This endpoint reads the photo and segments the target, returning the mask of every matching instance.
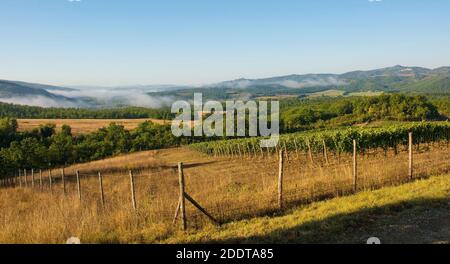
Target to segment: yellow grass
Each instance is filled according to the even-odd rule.
[[[311,98],[316,98],[324,96],[327,97],[339,97],[344,95],[345,93],[345,91],[330,89],[332,90],[328,90],[320,92],[312,93],[307,96]]]
[[[171,222],[178,202],[178,178],[176,168],[177,162],[185,162],[186,191],[214,216],[224,222],[232,221],[277,212],[277,188],[278,162],[275,157],[245,156],[237,158],[210,157],[182,148],[164,150],[143,152],[66,168],[68,196],[63,195],[59,171],[53,170],[54,181],[53,190],[49,191],[47,171],[43,172],[43,191],[39,190],[38,175],[36,175],[36,188],[23,188],[1,189],[0,194],[0,243],[62,243],[71,236],[78,236],[85,243],[159,243],[168,239],[175,241],[180,234],[180,225],[173,226]],[[340,157],[330,155],[330,164],[326,165],[321,155],[315,155],[313,165],[305,153],[289,153],[289,159],[286,163],[285,172],[285,203],[288,208],[304,203],[351,193],[352,183],[351,157],[344,155]],[[389,152],[387,156],[378,151],[359,158],[359,190],[366,190],[386,185],[394,185],[408,181],[407,172],[407,154],[404,150],[397,155]],[[450,151],[445,144],[430,146],[422,145],[420,150],[415,150],[415,176],[419,177],[440,174],[450,171]],[[187,210],[189,229],[194,230],[203,229],[210,225],[209,221],[189,204]],[[134,170],[138,211],[133,213],[131,204],[128,169]],[[102,172],[105,192],[106,208],[101,207],[97,171]],[[76,189],[75,170],[81,171],[82,202],[78,201]]]
[[[59,131],[63,125],[67,125],[71,126],[74,135],[84,134],[94,132],[101,128],[105,127],[112,123],[123,125],[126,129],[131,130],[137,128],[138,125],[146,121],[150,121],[154,123],[161,124],[166,124],[167,121],[155,119],[18,119],[19,131],[29,131],[33,129],[37,128],[41,125],[50,124],[55,124]]]

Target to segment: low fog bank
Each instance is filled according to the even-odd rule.
[[[16,97],[0,98],[0,102],[19,105],[36,106],[50,108],[50,107],[65,108],[73,108],[82,107],[83,103],[74,102],[66,100],[60,100],[47,97],[43,96],[22,96],[20,97]],[[86,106],[85,104],[84,107]]]
[[[37,95],[5,97],[0,97],[0,102],[15,104],[20,105],[36,106],[48,108],[52,107],[63,108],[107,108],[128,106],[132,106],[150,108],[161,108],[169,106],[175,101],[172,97],[152,96],[141,90],[120,90],[108,89],[103,89],[75,90],[72,91],[60,90],[48,90],[46,91],[56,96],[52,97]]]
[[[75,98],[85,100],[94,100],[96,106],[116,106],[121,105],[151,108],[160,108],[170,106],[174,100],[172,97],[153,96],[149,95],[145,90],[137,89],[123,89],[99,88],[97,89],[82,89],[71,91],[50,91],[54,94],[70,98]]]
[[[334,77],[329,77],[327,78],[313,78],[300,81],[291,80],[287,80],[279,82],[277,84],[290,88],[299,89],[303,88],[316,87],[337,86],[345,85],[347,84],[345,81],[338,79]]]
[[[346,81],[337,77],[331,76],[326,77],[322,76],[307,77],[305,78],[301,76],[299,77],[280,77],[275,80],[271,79],[262,79],[258,80],[242,79],[231,81],[224,82],[211,85],[207,85],[203,87],[223,87],[233,89],[243,89],[251,87],[257,85],[277,85],[282,86],[287,88],[298,89],[316,87],[339,86],[343,85],[347,85]]]

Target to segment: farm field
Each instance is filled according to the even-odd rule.
[[[165,124],[166,121],[157,119],[18,119],[18,131],[29,131],[33,129],[37,128],[41,125],[52,124],[56,125],[57,130],[60,130],[63,125],[70,125],[72,129],[73,134],[76,135],[84,134],[94,132],[103,127],[105,127],[112,123],[115,123],[119,125],[123,125],[126,129],[131,130],[137,128],[139,124],[140,124],[146,121],[150,121],[157,124]]]
[[[3,189],[0,193],[0,243],[63,243],[68,237],[77,236],[85,243],[154,243],[194,241],[208,242],[216,240],[227,242],[226,230],[239,227],[245,229],[245,223],[258,223],[270,220],[259,216],[275,216],[274,222],[279,224],[279,214],[289,213],[300,205],[313,203],[310,208],[315,208],[315,201],[352,194],[352,159],[350,155],[333,156],[330,152],[328,165],[321,154],[313,153],[313,164],[306,153],[288,152],[284,172],[284,188],[285,210],[279,212],[277,200],[278,164],[277,155],[229,157],[217,157],[205,155],[185,147],[136,153],[84,164],[77,164],[65,169],[67,195],[64,194],[59,170],[52,170],[53,184],[50,190],[47,171],[43,171],[42,190],[38,182],[37,171],[35,187],[31,187],[30,175],[28,171],[28,187]],[[366,192],[388,185],[396,185],[408,182],[408,155],[404,149],[399,149],[396,154],[392,151],[372,151],[358,157],[359,176],[358,181],[358,191]],[[416,179],[445,174],[450,171],[450,152],[446,143],[423,144],[414,150],[414,174]],[[208,219],[191,205],[187,205],[188,236],[181,229],[180,222],[172,223],[179,196],[177,162],[183,162],[186,181],[186,192],[225,226],[217,228]],[[134,172],[135,195],[137,210],[133,210],[130,194],[130,181],[128,169]],[[322,217],[341,212],[341,206],[323,208]],[[252,233],[262,229],[250,226],[244,234],[243,241],[252,241]],[[103,176],[104,206],[101,201],[98,172]],[[81,202],[78,197],[75,170],[80,172]],[[346,198],[341,198],[349,202],[348,207],[357,206]],[[287,241],[294,242],[296,237],[291,234]],[[295,224],[293,219],[285,225]],[[207,230],[213,230],[209,238]]]

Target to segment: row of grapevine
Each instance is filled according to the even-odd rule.
[[[353,139],[358,142],[359,151],[364,151],[372,149],[385,149],[396,148],[400,145],[408,145],[408,133],[412,132],[414,135],[414,144],[418,144],[443,141],[450,142],[450,123],[446,122],[438,122],[436,123],[410,123],[406,124],[385,126],[377,128],[354,128],[356,127],[341,129],[303,132],[281,135],[280,137],[279,146],[291,151],[305,151],[322,152],[325,144],[329,150],[338,153],[350,153],[353,149]],[[275,151],[275,149],[264,149],[260,148],[260,140],[263,138],[245,138],[241,139],[213,141],[194,144],[190,145],[191,149],[211,155],[215,155],[254,154],[262,153],[266,151]]]

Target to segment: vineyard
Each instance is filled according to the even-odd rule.
[[[303,132],[291,134],[281,135],[278,148],[264,149],[259,146],[261,138],[250,138],[199,143],[191,145],[191,149],[215,156],[240,156],[245,154],[250,155],[264,155],[264,152],[272,153],[277,152],[279,148],[289,151],[302,152],[302,151],[323,152],[324,148],[337,154],[350,153],[353,151],[353,139],[358,142],[357,148],[361,153],[369,150],[382,149],[386,151],[390,148],[397,152],[399,146],[406,146],[408,143],[408,134],[412,132],[414,135],[414,144],[418,146],[424,143],[443,141],[450,142],[450,123],[446,122],[438,123],[420,123],[404,125],[394,125],[378,128],[353,128],[321,131]]]

